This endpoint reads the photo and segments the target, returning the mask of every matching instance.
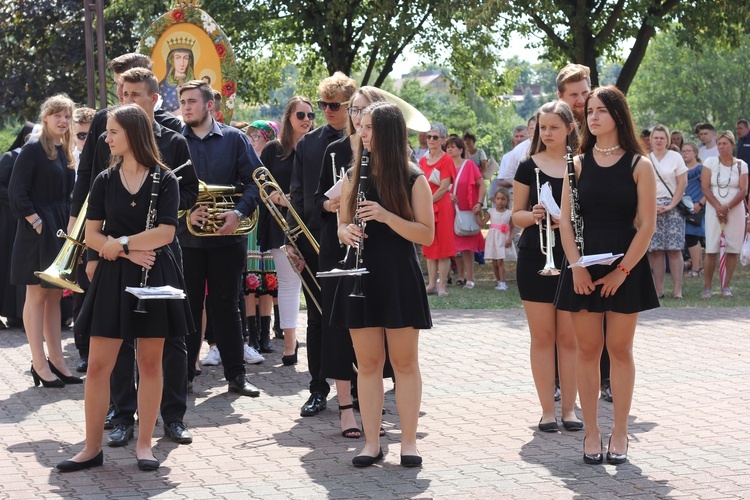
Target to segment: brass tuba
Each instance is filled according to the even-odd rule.
[[[198,198],[195,204],[191,209],[181,211],[177,214],[179,218],[185,216],[189,233],[199,237],[222,236],[216,233],[224,224],[223,220],[218,218],[218,215],[234,210],[237,204],[242,197],[244,192],[242,187],[230,185],[211,185],[199,180]],[[258,214],[257,209],[245,219],[241,221],[239,227],[231,235],[246,235],[253,231],[257,224]],[[190,224],[190,216],[193,210],[201,206],[208,206],[209,219],[199,228]]]
[[[86,247],[85,245],[84,238],[88,200],[88,195],[81,209],[78,217],[71,231],[71,235],[68,235],[61,229],[56,232],[57,236],[66,240],[57,256],[51,265],[45,271],[37,271],[34,273],[37,277],[46,282],[77,293],[82,293],[85,291],[77,284],[77,271],[79,262]]]
[[[321,307],[314,298],[315,294],[311,290],[298,267],[285,248],[290,245],[300,257],[301,253],[296,243],[301,234],[305,236],[316,253],[319,254],[319,245],[315,238],[306,226],[294,208],[289,203],[287,207],[289,213],[297,223],[296,227],[291,228],[278,206],[271,200],[271,196],[275,191],[284,196],[283,191],[266,167],[258,167],[253,174],[253,179],[259,188],[260,198],[283,231],[288,243],[280,248],[286,255],[292,267],[296,272],[318,311],[322,311]],[[303,269],[308,273],[310,281],[320,294],[320,285],[308,266]]]

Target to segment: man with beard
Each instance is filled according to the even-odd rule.
[[[192,211],[190,220],[181,220],[178,233],[182,247],[186,290],[197,332],[201,331],[202,315],[207,284],[209,305],[213,314],[214,338],[222,360],[229,391],[252,397],[260,396],[260,391],[247,380],[244,364],[244,345],[238,300],[241,275],[244,269],[248,242],[246,235],[232,235],[242,220],[255,211],[259,201],[259,191],[252,178],[252,174],[261,164],[246,135],[236,129],[216,122],[210,114],[215,105],[213,89],[204,81],[192,80],[181,87],[179,97],[185,125],[182,132],[187,139],[191,157],[199,179],[207,184],[243,186],[243,196],[234,208],[217,216],[223,224],[215,237],[196,237],[188,231],[187,224],[202,226],[209,218],[208,207],[202,206]],[[191,383],[195,375],[195,365],[201,346],[201,335],[188,337],[188,378]]]

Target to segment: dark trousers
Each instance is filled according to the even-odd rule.
[[[182,422],[187,408],[187,351],[184,337],[171,337],[165,339],[162,358],[163,378],[163,391],[160,409],[164,424],[176,421]],[[135,386],[136,371],[135,364],[135,353],[133,341],[127,340],[122,343],[110,381],[111,399],[116,411],[111,421],[115,424],[133,425],[135,412],[137,408],[137,392]]]
[[[206,283],[208,283],[208,300],[213,318],[214,339],[221,356],[225,377],[228,381],[239,375],[245,375],[243,340],[238,302],[240,279],[241,274],[245,267],[247,242],[241,242],[216,248],[183,248],[183,256],[186,291],[190,305],[196,331],[200,332]],[[201,346],[201,335],[197,335],[188,337],[188,379],[192,381],[195,374],[195,365]]]
[[[310,393],[319,393],[327,396],[330,391],[330,386],[322,373],[323,324],[321,312],[315,307],[313,299],[308,292],[307,288],[313,291],[315,300],[319,304],[323,304],[319,289],[311,281],[308,273],[303,271],[302,276],[308,286],[303,288],[307,306],[307,330],[306,334],[307,344],[307,355],[309,371],[311,378],[309,387]],[[300,248],[307,267],[309,268],[313,275],[317,274],[319,267],[318,254],[305,245]]]

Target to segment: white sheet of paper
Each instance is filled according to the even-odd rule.
[[[330,199],[336,198],[341,196],[342,187],[343,183],[343,179],[339,179],[331,188],[324,193],[327,198]]]
[[[542,187],[540,191],[540,203],[550,215],[556,219],[560,219],[560,208],[554,198],[552,192],[549,182],[546,182]]]
[[[184,299],[186,296],[183,290],[167,285],[168,286],[150,287],[126,287],[125,291],[132,294],[140,299]]]
[[[344,269],[335,268],[329,271],[322,271],[317,273],[315,277],[322,277],[320,278],[329,277],[354,276],[366,274],[370,274],[369,273],[366,268],[344,270]]]
[[[607,253],[602,254],[588,255],[580,257],[578,262],[573,263],[568,266],[569,268],[578,267],[588,267],[592,265],[609,265],[625,254],[621,253],[617,254]]]

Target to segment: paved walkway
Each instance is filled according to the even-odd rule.
[[[280,341],[265,363],[248,368],[254,383],[264,390],[260,398],[243,398],[228,394],[220,367],[207,368],[197,382],[186,420],[195,436],[194,444],[182,447],[162,438],[162,430],[157,428],[156,454],[164,463],[157,472],[139,472],[135,465],[133,440],[126,448],[105,448],[105,466],[84,472],[61,474],[52,470],[55,463],[80,451],[83,433],[83,391],[81,385],[55,389],[34,388],[29,374],[30,355],[23,332],[0,331],[0,499],[33,498],[343,498],[610,498],[617,497],[750,498],[750,440],[745,435],[750,417],[750,308],[662,309],[642,315],[636,338],[637,381],[631,419],[630,462],[620,466],[585,466],[581,460],[582,433],[541,434],[534,429],[540,415],[528,362],[528,335],[523,310],[439,311],[434,313],[435,328],[420,337],[424,387],[419,447],[426,464],[421,470],[399,467],[399,431],[392,390],[386,396],[384,464],[364,470],[352,468],[350,461],[364,441],[340,437],[335,396],[321,416],[300,418],[299,408],[306,398],[306,363],[291,368],[280,366]],[[611,404],[601,402],[604,440],[611,430]],[[78,359],[69,331],[64,340],[70,367]]]

